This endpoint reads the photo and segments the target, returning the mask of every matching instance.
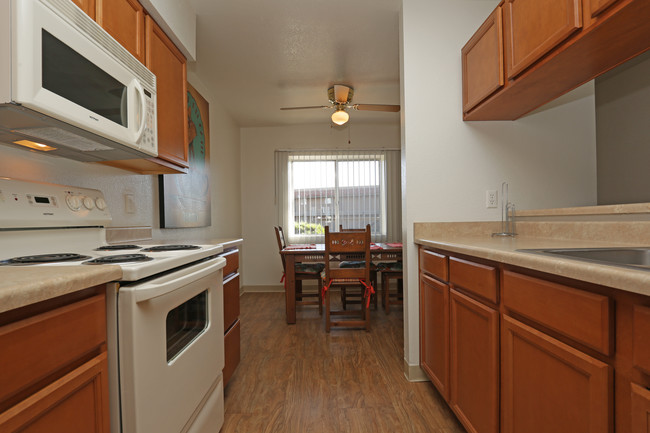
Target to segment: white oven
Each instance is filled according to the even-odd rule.
[[[104,228],[111,220],[103,194],[97,190],[0,178],[0,266],[99,266],[110,264],[121,266],[123,278],[107,285],[107,340],[109,363],[109,388],[111,433],[216,433],[223,425],[224,403],[222,370],[224,362],[222,269],[227,261],[217,255],[223,251],[221,245],[106,245]]]
[[[223,312],[222,270],[226,260],[222,258],[213,258],[148,281],[131,283],[112,283],[109,288],[109,331],[118,335],[109,337],[109,368],[119,367],[119,376],[115,370],[109,372],[112,404],[120,404],[122,432],[162,433],[199,432],[216,432],[223,422],[223,384],[221,374],[224,364],[223,335],[223,319],[218,320]],[[113,381],[119,377],[119,384]]]

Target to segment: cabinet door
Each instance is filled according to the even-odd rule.
[[[73,0],[71,1],[75,4],[80,8],[88,15],[93,19],[95,19],[95,0]]]
[[[508,74],[508,78],[513,78],[533,63],[539,59],[577,30],[582,27],[581,0],[506,0],[506,22]]]
[[[497,311],[452,289],[450,293],[450,327],[451,335],[450,358],[450,405],[469,433],[497,433],[499,429],[499,408],[498,377],[499,371],[498,338],[499,316]]]
[[[425,275],[421,275],[420,280],[420,356],[421,366],[443,397],[449,400],[449,286]]]
[[[642,387],[633,383],[631,386],[632,395],[631,424],[631,433],[650,433],[650,390],[644,387]]]
[[[228,330],[238,318],[240,313],[240,297],[239,288],[240,290],[239,274],[232,275],[223,283],[224,311],[224,331]]]
[[[0,415],[0,431],[8,433],[18,432],[29,433],[109,433],[108,380],[106,353],[104,352],[31,396]]]
[[[504,85],[503,34],[502,9],[499,5],[461,50],[462,62],[463,108],[464,113],[469,111],[499,88]]]
[[[502,429],[503,433],[536,433],[559,432],[584,433],[606,433],[610,431],[613,378],[611,367],[508,316],[504,316],[502,326]]]
[[[158,148],[158,158],[183,167],[188,167],[187,102],[186,61],[184,57],[162,30],[150,17],[146,16],[145,24],[146,30],[146,60],[145,64],[157,77]]]
[[[100,25],[125,48],[141,62],[145,63],[144,48],[144,9],[137,0],[97,0],[96,15],[96,21]]]
[[[598,15],[610,6],[619,0],[589,0],[590,10],[591,17],[595,17]]]

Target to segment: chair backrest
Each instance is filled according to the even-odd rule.
[[[278,247],[280,253],[286,246],[286,244],[282,228],[279,226],[275,227],[274,226]],[[286,268],[285,259],[284,255],[280,254],[281,259],[282,261],[283,269],[286,273]]]
[[[344,278],[345,279],[361,279],[367,282],[370,282],[370,247],[371,243],[370,236],[370,225],[367,225],[365,230],[350,230],[338,232],[330,232],[328,226],[325,226],[325,271],[327,280]],[[338,263],[343,260],[352,260],[365,262],[365,266],[357,268],[342,268],[338,267]]]
[[[360,228],[344,229],[342,224],[340,224],[339,227],[339,232],[359,231],[363,231],[366,229]],[[369,226],[368,224],[367,226]]]

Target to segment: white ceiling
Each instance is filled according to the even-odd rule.
[[[280,107],[327,105],[327,88],[334,83],[350,84],[355,90],[353,102],[369,104],[399,104],[399,12],[402,0],[189,0],[197,15],[197,61],[195,71],[209,88],[214,90],[219,100],[239,125],[243,127],[329,122],[330,111],[318,109],[293,111],[280,111]],[[399,113],[364,112],[350,111],[350,122],[362,123],[383,122],[399,123]]]

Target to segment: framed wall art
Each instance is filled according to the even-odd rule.
[[[209,171],[209,153],[210,149],[209,130],[209,103],[188,83],[187,101],[188,107],[188,149],[189,169],[187,174],[167,174],[159,176],[160,224],[160,228],[180,228],[203,227],[211,225],[211,209]]]

